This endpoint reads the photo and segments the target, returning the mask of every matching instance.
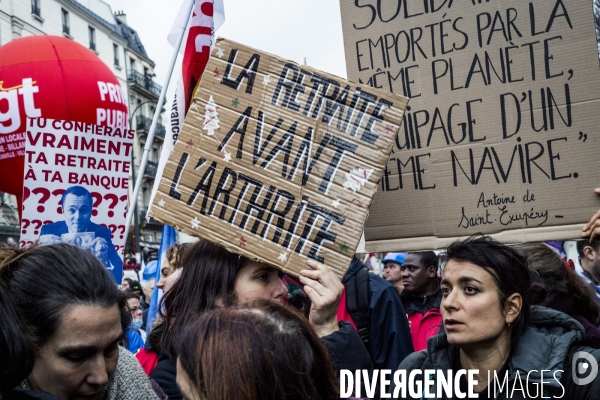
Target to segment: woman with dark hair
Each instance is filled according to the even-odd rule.
[[[68,244],[42,245],[24,249],[0,248],[0,281],[5,283],[12,297],[16,308],[32,338],[35,350],[34,367],[20,386],[44,391],[62,399],[153,399],[157,398],[145,374],[133,356],[117,345],[123,336],[122,313],[126,308],[125,298],[118,289],[110,275],[97,258],[83,249]]]
[[[329,400],[338,398],[336,378],[325,347],[308,322],[300,313],[273,301],[257,300],[250,303],[230,308],[220,308],[205,312],[185,330],[179,342],[179,357],[177,363],[177,383],[187,399],[235,400]]]
[[[166,294],[181,275],[182,261],[183,255],[191,243],[184,243],[182,244],[175,244],[167,249],[166,256],[165,265],[161,264],[161,277],[156,286],[163,291],[163,295]],[[151,331],[145,339],[145,345],[135,354],[142,367],[148,376],[157,365],[161,347],[160,343],[164,325],[161,318],[157,318],[154,322]],[[149,309],[143,311],[143,322],[142,329],[144,329],[147,320]]]
[[[441,305],[444,330],[428,340],[428,349],[408,356],[398,367],[408,375],[418,369],[421,373],[417,380],[423,385],[423,370],[434,370],[447,380],[450,372],[462,370],[475,370],[473,391],[481,398],[504,399],[508,398],[529,399],[535,398],[596,399],[600,389],[600,376],[585,386],[575,382],[576,352],[583,351],[589,353],[596,361],[600,360],[600,350],[580,346],[584,331],[577,321],[562,313],[546,308],[530,305],[531,276],[525,259],[518,251],[486,237],[477,236],[450,245],[447,250],[447,263],[444,269],[441,284],[443,297]],[[469,386],[463,374],[457,387],[453,387],[454,392],[468,393]],[[429,376],[435,387],[439,384],[435,376]]]
[[[528,265],[539,277],[539,282],[532,283],[532,303],[560,311],[572,317],[582,324],[585,330],[585,335],[581,343],[594,348],[600,348],[600,329],[596,328],[600,325],[600,308],[583,281],[571,269],[567,268],[561,257],[545,245],[540,243],[519,244],[516,248],[526,257]]]
[[[192,245],[187,249],[182,261],[182,275],[163,299],[161,314],[164,322],[161,339],[161,351],[157,365],[150,375],[171,399],[182,399],[181,394],[175,383],[176,377],[175,363],[178,354],[173,345],[174,341],[192,321],[205,312],[217,306],[228,306],[257,299],[275,300],[281,302],[288,291],[281,279],[281,271],[264,263],[256,262],[230,252],[218,245],[202,240]],[[357,333],[349,323],[341,322],[338,326],[337,317],[337,310],[343,288],[339,279],[328,267],[309,260],[307,269],[302,271],[299,279],[312,302],[308,320],[327,347],[335,369],[369,369],[371,365],[370,357]]]
[[[0,281],[0,316],[2,316],[0,327],[0,399],[7,400],[25,400],[29,399],[50,400],[58,400],[53,396],[44,392],[24,389],[16,387],[29,375],[33,367],[34,359],[33,346],[29,338],[25,332],[8,292],[4,284]]]

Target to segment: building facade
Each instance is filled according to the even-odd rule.
[[[109,5],[100,0],[1,0],[0,5],[0,46],[12,40],[32,35],[53,35],[62,36],[73,40],[94,52],[112,70],[128,97],[130,126],[136,130],[134,146],[132,175],[139,172],[139,166],[154,113],[162,87],[154,82],[154,62],[149,58],[139,37],[134,29],[127,25],[126,16],[123,12],[113,13]],[[138,215],[145,215],[147,209],[165,134],[165,128],[159,120],[152,149],[137,202]],[[18,240],[19,228],[15,197],[0,195],[0,242],[4,242],[9,235]],[[151,222],[147,224],[142,216],[140,238],[143,245],[154,247],[160,240],[162,225]]]

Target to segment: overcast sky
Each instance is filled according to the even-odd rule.
[[[341,77],[346,77],[346,72],[341,24],[339,0],[304,0],[300,1],[282,0],[223,0],[225,9],[225,24],[216,32],[217,36],[224,37],[302,64],[305,57],[308,65]],[[156,83],[164,85],[169,62],[174,49],[167,43],[167,36],[182,2],[181,0],[103,0],[111,6],[113,12],[122,10],[126,13],[128,25],[137,31],[148,55],[155,63]],[[178,74],[175,73],[167,92],[167,110],[172,101]],[[163,114],[163,123],[169,128],[170,120]],[[181,56],[175,69],[180,68]]]
[[[226,23],[217,31],[218,35],[303,64],[305,56],[309,66],[346,78],[339,0],[305,0],[301,1],[281,0],[224,0]],[[155,63],[156,82],[163,86],[173,50],[166,39],[177,12],[181,5],[181,0],[103,0],[111,6],[113,12],[123,10],[127,16],[127,24],[137,31],[149,56]],[[168,90],[167,105],[172,101],[175,84],[172,80]]]

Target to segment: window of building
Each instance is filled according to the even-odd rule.
[[[40,2],[39,0],[31,0],[31,5],[32,9],[31,11],[33,15],[35,15],[39,17],[41,17]]]
[[[133,71],[135,71],[136,62],[134,58],[130,58],[130,69]]]
[[[88,26],[89,38],[89,48],[94,51],[96,51],[96,41],[95,28]]]
[[[116,66],[120,66],[119,50],[119,46],[118,45],[113,43],[114,62],[115,67]]]
[[[148,191],[146,187],[143,187],[142,190],[142,203],[143,207],[145,205],[149,202],[148,195]],[[141,215],[146,213],[144,212],[147,210],[142,209],[140,213]],[[152,239],[148,240],[151,241],[151,240]],[[147,200],[148,198],[148,202]],[[143,219],[143,216],[142,217]]]
[[[69,12],[64,9],[61,9],[62,19],[62,32],[67,35],[70,35],[69,13]]]

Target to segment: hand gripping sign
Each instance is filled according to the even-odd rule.
[[[167,164],[150,213],[152,217],[185,232],[217,243],[232,251],[270,264],[295,275],[304,267],[306,258],[317,260],[329,266],[341,277],[347,268],[358,243],[367,214],[401,122],[408,99],[330,75],[224,39],[218,39],[186,117],[184,126]]]

